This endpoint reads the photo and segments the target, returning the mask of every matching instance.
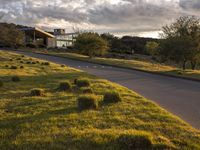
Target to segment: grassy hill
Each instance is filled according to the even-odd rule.
[[[0,51],[0,79],[3,84],[0,88],[0,150],[19,149],[53,149],[79,149],[83,150],[94,149],[132,149],[133,146],[139,149],[200,149],[200,132],[178,118],[174,116],[154,103],[142,97],[136,93],[124,87],[96,77],[75,69],[41,60],[6,52]],[[87,78],[90,83],[90,87],[94,92],[93,96],[99,103],[98,108],[93,110],[86,110],[80,111],[77,106],[77,98],[83,95],[83,89],[74,84],[74,79]],[[102,103],[103,95],[112,89],[120,93],[122,101],[117,103],[106,104]],[[65,92],[61,92],[57,90],[60,83],[66,81],[71,83],[72,89]],[[36,88],[40,88],[42,92],[42,96],[36,96],[30,95],[30,91]]]

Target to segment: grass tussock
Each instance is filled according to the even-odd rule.
[[[122,101],[122,99],[119,93],[120,92],[115,91],[112,91],[105,93],[103,100],[104,103],[117,103]]]
[[[70,91],[72,88],[72,86],[70,82],[68,81],[64,81],[66,82],[61,82],[58,88],[59,91]]]
[[[90,85],[90,81],[89,80],[85,78],[86,79],[77,79],[75,82],[78,87],[89,87]]]
[[[97,109],[98,107],[98,98],[94,95],[85,95],[78,97],[77,101],[78,103],[78,109],[82,111],[82,110],[93,109]]]
[[[35,88],[36,89],[32,89],[30,92],[30,96],[44,96],[45,94],[44,90],[43,89]]]
[[[5,84],[0,89],[0,149],[5,150],[13,149],[18,150],[23,150],[27,149],[32,150],[53,149],[64,150],[68,149],[85,150],[95,149],[100,150],[106,150],[111,149],[118,150],[131,148],[136,149],[142,149],[146,148],[154,150],[176,149],[187,150],[196,150],[200,149],[200,131],[193,128],[189,125],[158,106],[150,101],[142,97],[136,93],[116,84],[106,81],[69,67],[60,67],[60,65],[52,63],[47,67],[40,64],[33,65],[24,63],[24,69],[13,69],[5,68],[5,65],[13,65],[20,66],[20,62],[16,60],[21,55],[0,51],[0,56],[6,59],[2,59],[0,65],[0,78]],[[81,92],[82,88],[78,88],[78,90],[72,90],[68,92],[56,92],[55,90],[61,82],[69,81],[71,83],[76,79],[81,79],[84,78],[89,79],[91,86],[83,88],[92,88],[94,97]],[[119,93],[122,100],[121,102],[109,105],[101,105],[104,95],[111,89]],[[31,90],[36,88],[45,89],[45,96],[30,96]],[[30,61],[34,62],[38,61],[43,62],[42,60],[27,57],[21,57],[24,62]],[[18,85],[10,80],[14,76],[18,76],[22,79]],[[80,108],[85,110],[80,112],[77,107],[78,103],[77,99],[83,96]],[[35,95],[41,95],[42,91],[36,91],[41,94]],[[8,60],[13,58],[13,62]],[[99,103],[97,108],[97,100]]]

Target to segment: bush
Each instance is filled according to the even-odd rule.
[[[17,58],[16,60],[21,60],[21,58]]]
[[[10,61],[13,61],[13,59],[10,59]]]
[[[90,81],[87,79],[79,79],[76,81],[76,85],[79,87],[86,87],[90,86]]]
[[[21,57],[25,57],[25,55],[21,55]]]
[[[106,103],[116,103],[122,101],[119,93],[115,91],[111,91],[113,92],[108,92],[104,95],[103,102]]]
[[[30,96],[44,96],[44,90],[43,89],[39,89],[35,88],[37,89],[32,89],[30,92]]]
[[[27,62],[25,63],[27,64],[31,64],[31,62],[29,61]]]
[[[87,94],[93,94],[93,90],[90,88],[83,88],[82,91],[82,93]]]
[[[37,48],[37,45],[30,43],[25,45],[27,46],[25,47],[33,48]]]
[[[71,90],[72,87],[70,82],[66,81],[68,82],[61,82],[59,86],[58,90],[63,91],[67,91]]]
[[[42,65],[46,65],[47,66],[51,64],[48,62],[43,62]]]
[[[6,68],[10,67],[8,66],[10,65],[5,65]]]
[[[10,79],[14,82],[19,82],[20,80],[21,79],[17,76],[14,76]]]
[[[36,64],[36,62],[32,62],[32,64]]]
[[[138,150],[142,149],[149,150],[147,149],[152,149],[152,144],[153,146],[150,136],[144,134],[138,135],[140,134],[133,135],[135,134],[123,134],[125,135],[121,135],[117,140],[118,145],[119,149],[126,150],[131,150],[138,149]]]
[[[24,67],[25,66],[20,66],[20,69],[23,69]]]
[[[41,62],[37,61],[35,62],[38,64]]]
[[[98,107],[98,101],[96,97],[97,96],[91,95],[83,95],[85,96],[80,96],[77,101],[78,101],[78,109],[80,110],[93,109],[97,109]]]
[[[61,67],[65,67],[65,65],[61,65]]]
[[[15,66],[11,66],[10,70],[11,69],[17,69],[19,67]]]
[[[3,85],[3,81],[0,80],[0,87],[4,86]]]
[[[25,63],[22,61],[20,61],[20,63]]]

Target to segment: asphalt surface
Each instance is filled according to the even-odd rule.
[[[38,58],[43,59],[57,63],[64,64],[85,71],[89,73],[109,80],[120,84],[130,89],[155,102],[165,109],[174,114],[178,116],[182,119],[190,124],[197,129],[200,129],[200,82],[191,81],[183,79],[179,79],[171,77],[164,76],[147,73],[132,70],[128,69],[122,69],[122,68],[99,65],[91,63],[64,58],[33,53],[19,52],[29,56]]]

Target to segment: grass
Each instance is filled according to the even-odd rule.
[[[138,138],[151,144],[153,149],[178,149],[185,150],[189,149],[193,150],[200,149],[200,131],[195,129],[177,117],[171,114],[154,103],[142,97],[136,93],[126,88],[114,83],[96,77],[69,67],[61,67],[60,65],[52,63],[50,66],[44,66],[40,64],[24,64],[24,69],[18,69],[14,70],[5,67],[5,65],[13,65],[20,66],[20,61],[15,59],[21,55],[0,51],[0,80],[5,84],[0,89],[0,150],[8,150],[12,149],[19,150],[27,149],[32,150],[40,150],[47,149],[51,150],[58,149],[86,150],[95,149],[119,149],[119,147],[124,147],[124,138],[137,143]],[[90,85],[99,101],[99,106],[97,110],[91,110],[79,111],[77,107],[77,98],[81,96],[79,91],[73,90],[69,92],[60,92],[56,90],[57,86],[62,82],[69,81],[73,83],[74,79],[80,78],[86,78],[90,81]],[[122,101],[116,104],[106,105],[101,104],[103,97],[110,89],[114,90],[120,93]],[[30,97],[30,90],[36,88],[45,90],[45,96]],[[13,76],[20,76],[21,82],[13,82],[9,79]],[[30,58],[25,56],[22,61],[27,62]],[[42,60],[31,58],[35,61],[43,62]],[[8,60],[13,58],[13,62]]]
[[[90,58],[87,56],[82,55],[80,54],[63,52],[55,51],[54,50],[50,51],[45,51],[41,49],[34,50],[34,49],[26,49],[23,51],[31,51],[33,52],[47,54],[55,56],[59,56],[73,59],[82,60],[84,61],[98,63],[107,65],[111,65],[133,69],[137,69],[151,72],[158,73],[166,74],[171,75],[190,78],[196,79],[200,79],[200,70],[194,70],[188,69],[184,71],[180,68],[177,66],[168,65],[164,64],[156,63],[155,61],[151,61],[142,59],[136,59],[128,60],[122,59],[108,58],[104,58],[98,57]]]

